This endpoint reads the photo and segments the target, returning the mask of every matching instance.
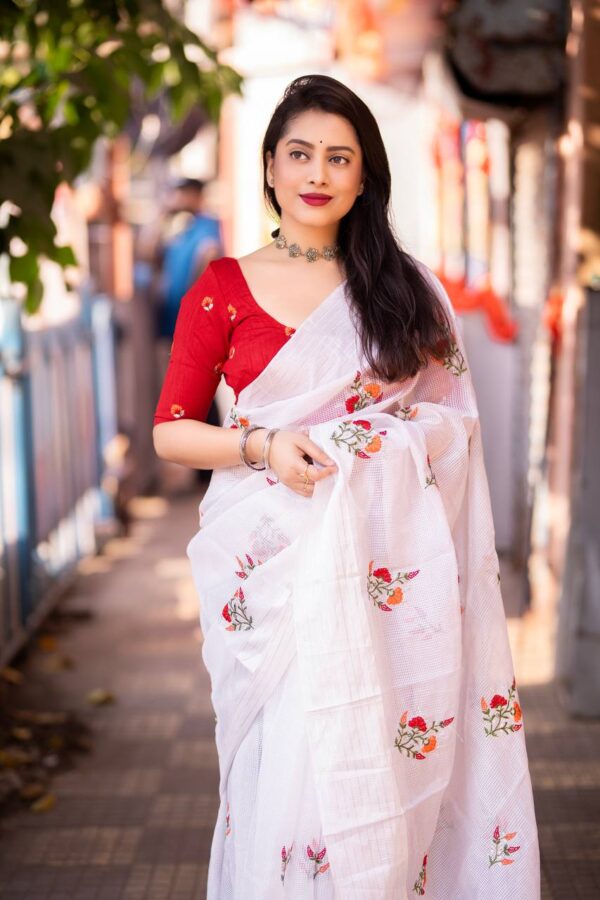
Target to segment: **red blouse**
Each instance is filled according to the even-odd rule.
[[[255,379],[295,330],[273,318],[254,299],[237,260],[232,257],[224,257],[211,262],[182,299],[177,318],[169,362],[152,424],[183,418],[205,421],[222,374],[235,393],[236,402],[241,390]]]

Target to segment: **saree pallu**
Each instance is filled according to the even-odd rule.
[[[458,326],[435,360],[413,378],[390,384],[373,377],[364,363],[344,282],[307,318],[256,379],[242,391],[222,426],[244,428],[251,424],[305,431],[338,465],[335,474],[316,483],[312,498],[302,497],[281,484],[272,470],[253,471],[241,465],[216,470],[200,506],[201,527],[186,547],[200,603],[203,660],[210,675],[220,773],[220,807],[212,842],[208,879],[208,900],[306,900],[401,900],[418,895],[435,900],[536,900],[540,897],[538,840],[523,724],[505,618],[476,399]],[[423,267],[457,326],[449,300],[435,276]]]

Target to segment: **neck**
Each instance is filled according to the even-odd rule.
[[[282,213],[279,232],[286,237],[288,246],[293,243],[298,243],[304,253],[310,246],[320,250],[325,246],[331,246],[335,245],[337,238],[339,223],[335,222],[325,226],[317,227],[303,224],[288,218]]]

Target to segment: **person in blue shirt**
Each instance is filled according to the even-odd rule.
[[[223,246],[220,223],[218,219],[206,213],[203,208],[203,196],[205,183],[197,179],[185,178],[175,184],[169,204],[169,213],[178,219],[185,217],[185,225],[164,242],[162,250],[161,301],[158,312],[158,336],[172,339],[181,298],[202,273],[210,261],[223,255]]]

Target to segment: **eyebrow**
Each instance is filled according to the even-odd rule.
[[[348,146],[344,145],[339,145],[335,146],[331,146],[324,148],[328,151],[334,151],[343,150],[347,151],[351,153],[355,153],[354,149]],[[286,146],[291,143],[297,143],[308,147],[314,150],[314,145],[307,141],[300,139],[290,139],[286,142]]]

